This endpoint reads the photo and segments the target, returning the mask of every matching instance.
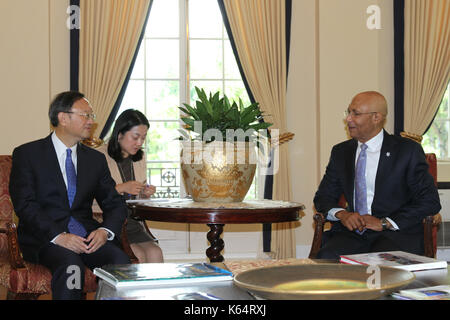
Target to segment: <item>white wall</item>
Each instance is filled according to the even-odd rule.
[[[69,45],[68,30],[65,26],[66,10],[69,0],[0,0],[0,41],[2,49],[0,55],[0,95],[2,99],[0,106],[1,110],[0,123],[0,154],[11,154],[14,147],[28,141],[43,137],[49,133],[49,123],[47,114],[50,101],[55,93],[69,88]]]

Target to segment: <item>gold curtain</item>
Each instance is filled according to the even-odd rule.
[[[438,108],[450,78],[450,0],[405,0],[405,41],[404,46],[405,66],[404,113],[404,130],[409,133],[421,136],[425,131],[432,120]]]
[[[79,69],[79,91],[85,94],[86,98],[90,101],[97,116],[97,126],[93,136],[99,136],[108,118],[120,92],[133,59],[144,24],[151,0],[80,0],[81,17]]]
[[[274,122],[273,129],[278,129],[280,133],[287,132],[285,103],[286,97],[286,49],[285,0],[223,0],[244,73],[256,101],[260,103],[261,108],[268,117],[267,122]],[[296,257],[294,223],[273,224],[271,252],[273,257],[278,259]],[[274,175],[273,200],[291,200],[290,167],[288,153],[288,144],[284,144],[279,147],[279,156],[274,160],[278,162],[278,172]]]

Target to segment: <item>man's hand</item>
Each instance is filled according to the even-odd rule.
[[[349,212],[345,210],[344,210],[337,212],[335,215],[348,230],[353,231],[358,229],[360,231],[364,230],[365,227],[366,229],[366,223],[364,219],[363,220],[363,216],[356,212]]]
[[[375,231],[382,231],[382,226],[381,219],[375,217],[371,215],[364,215],[362,216],[366,224],[366,228]]]
[[[86,243],[87,239],[81,237],[77,235],[69,233],[61,233],[54,241],[55,244],[70,250],[78,254],[83,253],[88,253],[88,246]]]
[[[106,230],[102,229],[97,229],[90,233],[86,241],[90,244],[87,245],[87,252],[85,253],[92,253],[96,251],[106,243],[107,241],[108,234]]]

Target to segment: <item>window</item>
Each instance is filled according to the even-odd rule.
[[[450,161],[450,141],[449,137],[450,133],[450,110],[449,106],[450,96],[450,82],[442,100],[435,118],[432,124],[429,129],[423,137],[422,145],[426,153],[435,153],[438,159]]]
[[[192,104],[196,99],[195,85],[209,92],[219,91],[232,99],[241,98],[246,105],[250,103],[223,22],[222,17],[217,1],[205,0],[154,0],[144,38],[122,103],[118,113],[130,108],[138,109],[148,116],[150,127],[145,148],[147,153],[149,183],[157,187],[156,197],[166,198],[184,196],[180,180],[180,167],[179,163],[180,149],[178,140],[180,123],[178,107],[185,103]],[[257,198],[257,173],[252,187],[247,195],[247,199]]]

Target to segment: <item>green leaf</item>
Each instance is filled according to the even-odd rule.
[[[264,119],[258,103],[253,103],[246,107],[240,97],[235,101],[230,100],[226,95],[220,96],[220,91],[213,93],[206,94],[205,90],[195,87],[198,98],[193,106],[183,103],[184,107],[178,107],[187,116],[180,119],[186,124],[186,131],[193,133],[195,121],[202,121],[202,131],[192,135],[190,139],[202,140],[205,132],[210,129],[218,129],[222,134],[224,139],[226,139],[226,133],[227,129],[237,130],[241,128],[244,132],[250,129],[257,130],[266,129],[272,125],[271,123],[259,122]],[[254,141],[257,135],[256,131],[251,137],[246,136],[246,140]]]
[[[188,125],[188,128],[185,129],[190,130],[192,130],[190,131],[194,130],[194,124],[195,120],[190,118],[181,118],[181,119],[184,123]]]

